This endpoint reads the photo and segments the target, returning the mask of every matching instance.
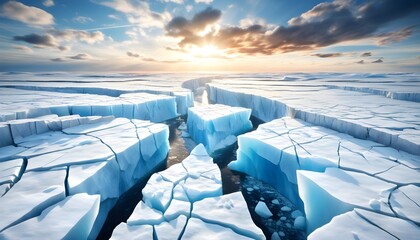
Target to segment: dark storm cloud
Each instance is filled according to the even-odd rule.
[[[371,63],[383,63],[383,62],[382,58],[380,58],[376,60]]]
[[[364,60],[360,60],[360,61],[355,62],[358,64],[365,64]]]
[[[413,33],[408,28],[395,32],[378,34],[378,30],[386,24],[416,12],[420,11],[420,1],[404,0],[397,1],[391,0],[371,1],[356,6],[353,1],[341,0],[319,4],[310,10],[288,21],[288,26],[267,27],[269,26],[254,25],[249,27],[225,27],[219,30],[213,30],[203,36],[199,34],[207,27],[217,22],[221,17],[221,11],[209,8],[197,14],[190,20],[183,17],[175,17],[166,26],[167,35],[182,38],[178,44],[182,50],[189,46],[203,46],[207,44],[213,44],[229,53],[241,53],[249,55],[258,54],[272,54],[280,52],[288,52],[304,50],[310,50],[328,46],[346,41],[370,38],[377,38],[379,44],[387,44],[404,39]]]
[[[318,53],[316,54],[312,54],[312,56],[316,56],[322,58],[328,58],[335,57],[339,57],[343,55],[342,53],[330,53],[322,54]]]
[[[372,56],[372,53],[370,52],[365,52],[361,54],[361,57],[368,57]]]
[[[18,41],[23,41],[32,44],[40,46],[53,47],[57,47],[56,39],[50,34],[41,35],[35,34],[28,34],[30,35],[19,36],[15,36],[13,39],[13,40]]]

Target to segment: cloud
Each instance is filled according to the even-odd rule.
[[[187,38],[195,38],[195,35],[202,31],[207,27],[215,23],[220,19],[222,14],[220,10],[214,9],[209,7],[204,10],[194,15],[192,19],[188,20],[183,17],[176,17],[171,20],[167,25],[165,29],[166,29],[168,35],[175,37],[184,37],[186,43],[190,40]]]
[[[132,24],[139,24],[143,28],[147,28],[156,27],[161,28],[169,21],[171,17],[170,13],[166,11],[162,13],[155,12],[151,10],[148,1],[123,0],[114,0],[110,1],[101,1],[97,3],[112,8],[117,11],[125,14],[128,22]]]
[[[128,51],[126,54],[127,54],[127,56],[135,58],[141,58],[142,61],[148,62],[165,63],[177,63],[186,62],[186,61],[181,59],[171,60],[160,60],[150,57],[148,57],[142,56],[136,53]]]
[[[328,53],[324,54],[318,53],[317,54],[313,54],[310,56],[316,56],[322,58],[328,58],[335,57],[339,57],[343,55],[342,53]]]
[[[66,61],[62,58],[52,58],[54,59],[50,59],[50,61],[59,62],[61,62]]]
[[[371,63],[383,63],[383,62],[382,58],[380,58],[376,60]]]
[[[279,53],[307,50],[313,50],[348,41],[372,38],[381,39],[380,43],[384,44],[405,38],[411,34],[408,30],[389,33],[378,34],[378,31],[389,23],[420,11],[420,1],[402,0],[397,2],[393,0],[369,1],[359,4],[349,0],[335,0],[335,1],[321,3],[297,17],[290,19],[287,26],[272,26],[261,23],[245,26],[226,26],[219,29],[212,29],[203,34],[203,29],[218,22],[221,17],[221,13],[218,9],[208,8],[198,13],[190,20],[183,17],[174,17],[165,27],[168,36],[179,38],[178,46],[183,49],[187,49],[192,46],[214,45],[228,54],[242,54],[249,55],[262,54],[269,55]],[[197,18],[202,20],[197,22]]]
[[[109,19],[110,18],[116,20],[120,20],[120,18],[116,15],[112,14],[108,14],[110,15],[107,15]]]
[[[154,58],[148,57],[143,57],[142,60],[146,62],[150,62],[163,63],[175,64],[176,63],[188,62],[189,61],[182,60],[182,59],[170,60],[158,60]]]
[[[404,40],[405,39],[412,35],[413,29],[412,31],[412,27],[408,27],[403,29],[402,29],[399,31],[382,34],[381,34],[377,36],[377,40],[379,45],[387,45]]]
[[[61,30],[53,29],[55,30],[50,30],[49,33],[53,35],[56,38],[62,41],[79,41],[84,42],[90,44],[94,44],[100,42],[101,42],[105,39],[105,35],[100,31],[88,32],[89,31],[77,30],[68,29],[66,30]]]
[[[183,4],[183,0],[162,0],[160,1],[167,2],[171,2],[179,4]]]
[[[54,36],[53,36],[50,34],[41,35],[35,34],[28,34],[30,35],[19,36],[15,36],[13,39],[13,40],[18,41],[23,41],[37,46],[54,47],[58,47],[58,45],[57,41]]]
[[[42,4],[47,7],[50,7],[55,5],[54,1],[52,0],[45,0],[45,2],[44,0]]]
[[[360,61],[355,62],[358,64],[365,64],[364,60],[360,60]]]
[[[12,45],[12,48],[23,51],[27,53],[33,53],[33,50],[30,48],[24,45]]]
[[[31,25],[36,25],[45,26],[54,24],[54,17],[49,13],[41,9],[35,7],[27,6],[19,2],[15,1],[9,1],[2,5],[0,9],[0,16],[25,23]]]
[[[89,44],[93,44],[104,40],[104,35],[101,31],[90,32],[79,30],[70,30],[72,29],[65,30],[61,30],[53,29],[44,34],[34,34],[36,33],[21,36],[17,36],[13,37],[13,40],[18,41],[22,41],[27,43],[32,44],[36,47],[40,48],[47,47],[59,49],[61,51],[66,51],[70,49],[70,46],[65,46],[59,45],[63,42],[72,42],[77,41],[84,42]]]
[[[129,50],[127,53],[127,56],[131,57],[135,57],[136,58],[140,57],[140,55],[135,53],[130,52]]]
[[[185,8],[187,12],[191,12],[193,8],[193,6],[191,5],[187,5]]]
[[[370,52],[365,52],[360,55],[362,57],[368,57],[372,56],[372,53]]]
[[[75,60],[87,60],[91,58],[90,55],[84,53],[80,53],[82,54],[79,54],[72,56],[67,57],[67,58]]]
[[[89,22],[94,22],[94,20],[92,18],[84,16],[78,16],[74,18],[73,17],[73,22],[77,22],[83,24],[85,24]]]
[[[213,0],[195,0],[195,3],[202,3],[209,4],[213,2]]]

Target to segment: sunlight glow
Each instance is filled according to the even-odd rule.
[[[202,47],[195,47],[190,50],[190,53],[195,56],[202,57],[209,57],[220,56],[223,52],[215,46],[213,45],[206,45]]]

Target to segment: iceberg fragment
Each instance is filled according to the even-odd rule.
[[[187,123],[188,131],[192,138],[195,142],[204,144],[211,156],[217,149],[221,149],[230,145],[236,141],[236,137],[235,137],[252,129],[252,124],[249,119],[252,110],[248,109],[228,106],[216,104],[217,105],[200,106],[189,108],[188,113],[188,118]]]
[[[228,234],[224,238],[234,237],[241,239],[265,239],[262,231],[254,225],[242,194],[238,192],[222,196],[222,187],[220,171],[201,143],[192,150],[190,155],[180,163],[172,166],[161,172],[153,174],[142,191],[143,199],[137,206],[125,224],[120,224],[114,231],[112,239],[121,238],[132,238],[138,226],[153,225],[157,239],[196,239],[200,238],[213,239],[218,239],[222,233]]]

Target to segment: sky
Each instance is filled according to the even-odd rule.
[[[0,0],[0,71],[99,72],[420,72],[420,0],[336,0],[332,1],[306,0],[80,0],[27,0],[11,1]]]

